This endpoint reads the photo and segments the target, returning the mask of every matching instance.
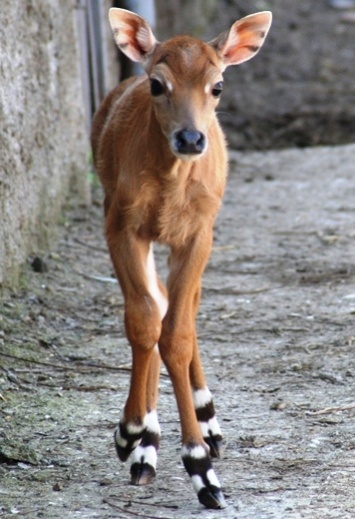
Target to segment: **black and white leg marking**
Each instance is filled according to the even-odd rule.
[[[121,461],[126,461],[132,452],[141,442],[145,428],[144,423],[140,424],[125,422],[121,419],[117,428],[114,433],[114,437],[116,449],[118,456]]]
[[[157,457],[157,452],[159,447],[160,435],[160,427],[157,416],[156,410],[152,410],[146,415],[144,420],[145,430],[141,442],[133,451],[131,461],[131,483],[137,485],[143,485],[149,483],[156,473]]]
[[[118,456],[121,461],[126,461],[128,457],[132,454],[131,473],[131,483],[137,485],[142,485],[147,483],[156,475],[157,453],[159,447],[160,433],[160,427],[157,416],[156,410],[151,410],[144,418],[142,424],[125,423],[122,419],[114,434],[116,448]]]
[[[210,455],[213,457],[220,457],[222,449],[222,433],[216,417],[211,393],[207,387],[206,388],[193,391],[193,397],[196,414],[202,435],[205,441],[210,448]]]
[[[192,480],[193,486],[197,494],[199,500],[206,508],[213,509],[224,508],[227,506],[222,493],[218,479],[213,469],[210,457],[206,446],[197,444],[188,444],[183,446],[182,451],[182,458],[185,468]]]

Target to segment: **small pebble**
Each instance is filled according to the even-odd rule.
[[[39,257],[35,257],[32,262],[31,264],[33,271],[39,273],[43,273],[48,271],[48,267],[45,261]]]

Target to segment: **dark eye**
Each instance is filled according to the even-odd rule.
[[[223,83],[222,81],[215,84],[212,90],[212,95],[217,98],[221,95],[223,88]]]
[[[150,88],[152,96],[154,96],[154,97],[162,95],[164,92],[164,88],[160,81],[158,79],[152,78],[150,80]]]

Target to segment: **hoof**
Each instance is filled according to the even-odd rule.
[[[213,509],[219,509],[227,507],[223,496],[218,479],[212,467],[210,456],[206,445],[196,444],[188,444],[183,446],[182,453],[182,459],[186,470],[190,476],[199,500],[206,508]]]
[[[131,484],[136,485],[145,485],[151,482],[151,480],[155,477],[156,473],[157,457],[157,447],[153,445],[142,445],[146,439],[145,435],[141,444],[134,451],[132,455],[131,472]]]
[[[159,448],[160,434],[160,428],[156,411],[152,410],[143,418],[142,425],[120,422],[114,434],[115,444],[118,456],[121,461],[126,461],[129,456],[131,456],[131,466],[130,470],[131,478],[131,484],[136,485],[144,485],[149,484],[156,474],[157,454]]]
[[[130,469],[131,477],[131,485],[145,485],[150,483],[154,478],[156,474],[155,468],[145,461],[141,463],[137,462],[131,465],[131,471]]]
[[[198,498],[200,503],[209,509],[222,509],[227,507],[223,494],[219,488],[210,486],[209,488],[207,487],[202,488],[198,493]]]
[[[219,458],[222,456],[224,448],[223,447],[222,437],[221,435],[217,435],[215,436],[211,435],[207,437],[204,437],[204,440],[209,447],[210,449],[210,456],[214,458]]]

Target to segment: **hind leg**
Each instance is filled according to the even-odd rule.
[[[169,307],[163,322],[162,331],[159,343],[160,353],[169,373],[173,386],[179,412],[182,436],[182,459],[186,470],[191,478],[193,486],[201,503],[208,508],[224,508],[226,505],[218,479],[213,469],[208,446],[204,439],[197,418],[191,388],[191,372],[194,384],[201,383],[198,381],[197,368],[201,364],[197,362],[197,346],[195,325],[200,279],[208,249],[208,244],[205,233],[202,239],[194,241],[172,250],[170,262],[170,275],[168,281]]]
[[[213,457],[220,457],[222,450],[222,435],[220,427],[215,414],[214,404],[211,393],[208,389],[200,358],[196,334],[194,335],[193,354],[189,372],[195,410],[200,429],[204,440],[210,448],[210,455]],[[195,294],[194,304],[197,312],[200,296],[200,288]]]
[[[214,405],[211,393],[208,388],[202,368],[197,345],[197,341],[195,338],[195,343],[193,357],[190,367],[190,379],[196,416],[198,421],[203,438],[209,447],[211,457],[220,457],[222,450],[222,434],[215,412]]]

